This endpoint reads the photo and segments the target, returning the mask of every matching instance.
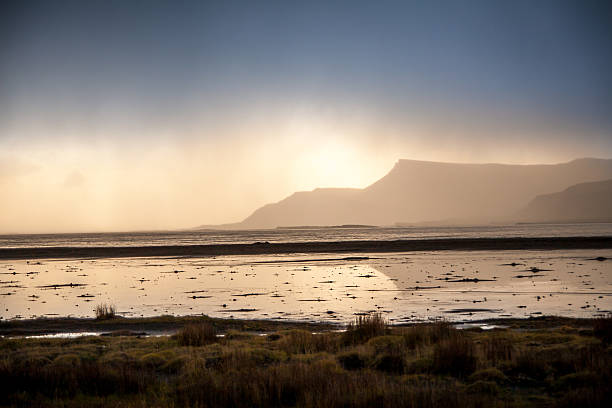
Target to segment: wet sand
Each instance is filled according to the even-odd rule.
[[[378,241],[297,242],[293,243],[279,243],[257,242],[250,244],[186,245],[160,246],[93,247],[49,247],[27,248],[0,248],[0,259],[11,260],[25,259],[74,258],[104,258],[170,256],[195,256],[251,255],[306,253],[372,253],[428,251],[447,251],[530,250],[593,249],[612,249],[612,236],[595,237],[494,238],[416,239],[412,240]]]
[[[115,304],[121,317],[135,317],[204,315],[227,318],[346,323],[359,314],[380,312],[397,324],[441,318],[453,321],[462,321],[504,317],[520,318],[547,315],[578,317],[592,317],[612,310],[612,249],[584,250],[513,251],[443,251],[347,254],[343,256],[331,254],[303,254],[249,255],[206,257],[152,257],[79,259],[0,260],[0,319],[25,319],[43,317],[92,317],[94,306],[101,303]]]

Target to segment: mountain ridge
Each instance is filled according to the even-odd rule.
[[[555,193],[579,183],[612,179],[612,159],[582,158],[563,163],[553,164],[451,163],[403,159],[398,160],[386,175],[363,189],[347,188],[319,188],[309,191],[298,191],[277,202],[264,205],[240,222],[223,226],[227,228],[241,228],[246,229],[288,227],[302,225],[337,225],[348,224],[393,225],[400,223],[434,222],[438,220],[461,220],[467,223],[488,223],[507,219],[519,211],[538,195]]]
[[[517,214],[517,218],[522,222],[612,222],[612,179],[601,181],[582,183],[571,186],[562,191],[550,194],[538,195],[522,210]]]

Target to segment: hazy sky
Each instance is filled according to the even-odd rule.
[[[2,1],[0,20],[0,232],[85,231],[173,228],[238,221],[262,204],[279,200],[294,191],[323,187],[364,187],[384,175],[398,158],[468,162],[553,163],[582,156],[612,158],[612,6],[609,1],[272,1]]]

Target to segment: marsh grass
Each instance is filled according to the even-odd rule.
[[[496,364],[500,363],[500,362],[512,360],[516,352],[516,340],[512,333],[507,331],[501,332],[493,332],[481,341],[480,348],[486,360]]]
[[[96,306],[94,310],[95,314],[97,320],[103,320],[112,319],[116,317],[116,307],[113,305],[104,303]]]
[[[189,324],[180,329],[176,335],[179,345],[186,346],[203,346],[217,341],[217,332],[213,325],[209,322],[203,322],[201,323]]]
[[[473,373],[476,369],[478,362],[476,351],[476,347],[472,339],[466,336],[454,336],[440,341],[435,344],[433,354],[433,363],[432,367],[434,372],[444,374],[450,374],[460,377],[464,377]]]
[[[605,315],[594,319],[593,324],[593,332],[595,336],[601,338],[604,343],[608,344],[612,343],[612,313],[608,313]]]
[[[278,347],[290,354],[302,354],[322,352],[322,351],[333,352],[337,351],[340,346],[339,340],[337,335],[333,333],[314,333],[304,330],[291,330],[289,331],[283,332],[281,337],[277,343]]]
[[[388,323],[381,313],[373,313],[375,314],[361,315],[348,325],[343,337],[346,344],[357,344],[362,343],[374,337],[384,335],[387,331]]]
[[[412,326],[399,328],[394,330],[398,335],[404,336],[403,337],[407,348],[412,349],[430,345],[456,335],[460,332],[457,329],[453,328],[450,322],[443,320],[439,320],[432,323],[425,323],[417,324]]]
[[[605,406],[612,397],[612,357],[609,346],[591,332],[543,329],[524,331],[501,330],[489,332],[456,330],[448,323],[419,324],[409,327],[389,327],[383,320],[371,326],[371,319],[354,323],[350,334],[329,331],[318,334],[305,330],[283,330],[264,337],[236,331],[223,338],[216,338],[213,322],[186,326],[174,337],[144,338],[122,337],[90,337],[74,339],[16,339],[0,338],[0,406],[65,406],[280,407],[470,407]]]

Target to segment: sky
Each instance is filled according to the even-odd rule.
[[[321,187],[365,187],[386,174],[398,159],[463,162],[558,163],[581,157],[612,158],[612,5],[606,1],[259,1],[20,1],[2,1],[0,12],[0,233],[21,233],[171,229],[240,221],[263,204],[279,201],[291,193]]]

